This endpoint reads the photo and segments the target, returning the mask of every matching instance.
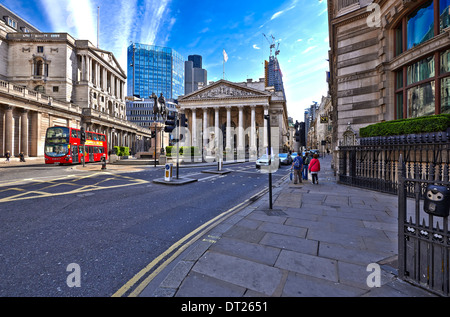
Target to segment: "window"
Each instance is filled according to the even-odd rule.
[[[39,53],[43,53],[44,51],[44,47],[42,46],[38,46],[37,49],[38,54]]]
[[[435,68],[434,61],[434,56],[432,56],[424,59],[411,65],[407,67],[407,84],[409,85],[435,76],[434,72]]]
[[[59,92],[59,87],[57,86],[53,86],[53,92]]]
[[[440,13],[439,15],[440,19],[439,23],[440,27],[440,31],[450,26],[450,0],[440,0],[439,3]]]
[[[9,17],[8,16],[7,21],[8,25],[13,28],[16,29],[17,29],[17,22],[11,18]]]
[[[430,39],[434,36],[434,8],[433,1],[428,1],[427,3],[407,17],[407,49],[411,49],[411,48],[424,42]]]
[[[450,113],[450,48],[432,52],[428,56],[412,62],[407,61],[400,69],[395,72],[395,93],[393,98],[396,119],[415,117],[444,113]],[[395,46],[394,51],[396,57],[442,33],[444,29],[450,27],[450,0],[430,0],[423,2],[410,13],[403,17],[402,21],[394,28],[393,33]]]

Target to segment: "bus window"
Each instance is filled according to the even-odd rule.
[[[73,138],[77,138],[78,137],[77,132],[76,130],[72,129],[71,133],[71,137]]]
[[[93,136],[93,140],[98,141],[98,135],[94,133]]]
[[[45,146],[45,153],[47,156],[54,157],[62,157],[68,154],[68,145],[66,144],[48,144],[48,142]]]
[[[52,127],[47,130],[47,134],[46,137],[51,139],[52,138],[68,138],[69,136],[69,128],[63,127]]]
[[[88,140],[92,140],[92,133],[90,132],[87,133],[87,138]]]

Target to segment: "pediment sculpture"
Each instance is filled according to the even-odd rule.
[[[250,96],[256,96],[258,95],[254,92],[248,91],[240,89],[226,85],[221,85],[210,89],[208,89],[193,96],[189,99],[196,99],[217,98],[237,97]]]

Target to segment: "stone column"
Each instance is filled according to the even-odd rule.
[[[12,106],[8,106],[6,107],[5,116],[5,147],[4,151],[10,151],[11,157],[14,155],[14,147],[13,140],[14,136],[13,125],[13,111],[14,107]]]
[[[231,106],[227,106],[226,108],[227,114],[227,118],[226,137],[226,148],[227,152],[232,151],[233,151],[231,144],[232,137],[231,128]]]
[[[203,148],[205,148],[207,143],[208,137],[208,108],[204,108],[203,111]]]
[[[41,113],[33,111],[31,113],[31,132],[30,136],[31,140],[31,147],[29,155],[35,157],[40,155],[42,150],[42,156],[43,154],[43,149],[44,145],[41,146],[41,141],[40,143],[41,137],[40,133],[41,129]]]
[[[197,145],[198,147],[197,140],[197,125],[196,112],[196,108],[192,108],[192,119],[191,123],[192,129],[192,146],[196,147]]]
[[[250,143],[250,157],[253,158],[256,156],[256,148],[257,150],[256,143],[256,118],[255,111],[256,106],[251,106],[251,124]]]
[[[28,154],[28,110],[24,109],[21,115],[21,143],[20,150],[26,157]]]
[[[219,122],[219,108],[217,105],[215,108],[214,106],[215,114],[215,118],[214,125],[215,123],[214,130],[214,148],[216,152],[216,157],[220,150],[220,146],[219,129],[220,131]]]
[[[245,159],[245,148],[244,129],[243,110],[244,106],[239,106],[238,108],[239,112],[238,127],[238,147],[237,149],[238,159]]]

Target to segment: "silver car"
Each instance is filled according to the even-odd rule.
[[[266,167],[266,170],[269,165],[269,156],[265,154],[258,158],[256,162],[256,167],[257,169],[261,169],[261,167]],[[272,166],[278,169],[280,165],[280,159],[278,154],[276,155],[272,155]]]

